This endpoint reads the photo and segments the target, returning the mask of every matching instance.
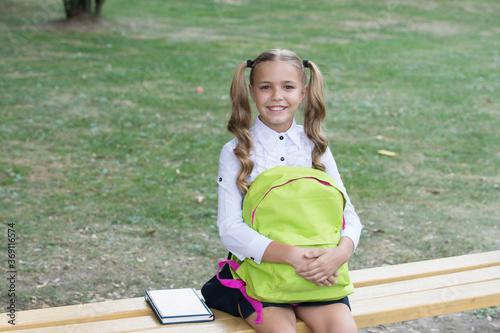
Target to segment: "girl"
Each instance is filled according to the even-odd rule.
[[[227,129],[236,137],[224,146],[220,156],[219,167],[218,228],[223,245],[240,260],[264,261],[292,265],[300,276],[321,286],[330,287],[336,283],[335,277],[337,269],[348,260],[358,243],[362,226],[347,195],[326,139],[321,130],[321,124],[325,117],[325,104],[323,98],[322,76],[316,65],[310,61],[303,61],[290,50],[268,50],[256,58],[240,64],[235,73],[231,87],[232,112]],[[337,182],[347,200],[344,216],[346,224],[338,247],[329,249],[302,248],[272,241],[249,227],[242,219],[242,201],[251,183],[261,172],[279,165],[310,167],[324,171]],[[257,313],[239,290],[223,287],[217,279],[213,279],[203,286],[202,291],[208,306],[242,317],[258,332],[296,332],[296,318],[300,318],[315,332],[358,332],[351,313],[348,298],[333,301],[301,303],[296,305],[263,303],[262,323],[255,324]],[[252,129],[252,116],[245,79],[245,71],[247,67],[251,68],[248,89],[259,114]],[[297,125],[294,119],[295,113],[305,99],[304,126]],[[232,278],[227,264],[220,273],[221,278]],[[309,86],[307,86],[306,67],[310,70]]]

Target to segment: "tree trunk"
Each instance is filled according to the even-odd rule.
[[[81,1],[80,1],[82,5],[83,12],[87,14],[91,14],[92,12],[91,4],[91,0],[83,0]]]
[[[105,0],[96,0],[95,15],[96,16],[100,16],[101,12],[102,6],[103,5]]]
[[[67,19],[71,19],[76,17],[87,16],[100,16],[101,11],[104,0],[95,0],[95,12],[92,11],[92,0],[63,0],[63,3]]]

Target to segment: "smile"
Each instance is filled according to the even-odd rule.
[[[269,110],[273,112],[278,112],[282,111],[286,109],[286,107],[282,106],[275,106],[273,107],[268,107]]]

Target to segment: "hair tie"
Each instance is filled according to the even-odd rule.
[[[247,60],[247,68],[252,68],[253,64],[253,61],[251,60]]]
[[[309,66],[309,61],[307,60],[303,60],[303,66],[306,68],[310,67]]]

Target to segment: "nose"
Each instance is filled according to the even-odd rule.
[[[273,90],[272,99],[278,101],[283,99],[281,92],[279,89],[275,89]]]

